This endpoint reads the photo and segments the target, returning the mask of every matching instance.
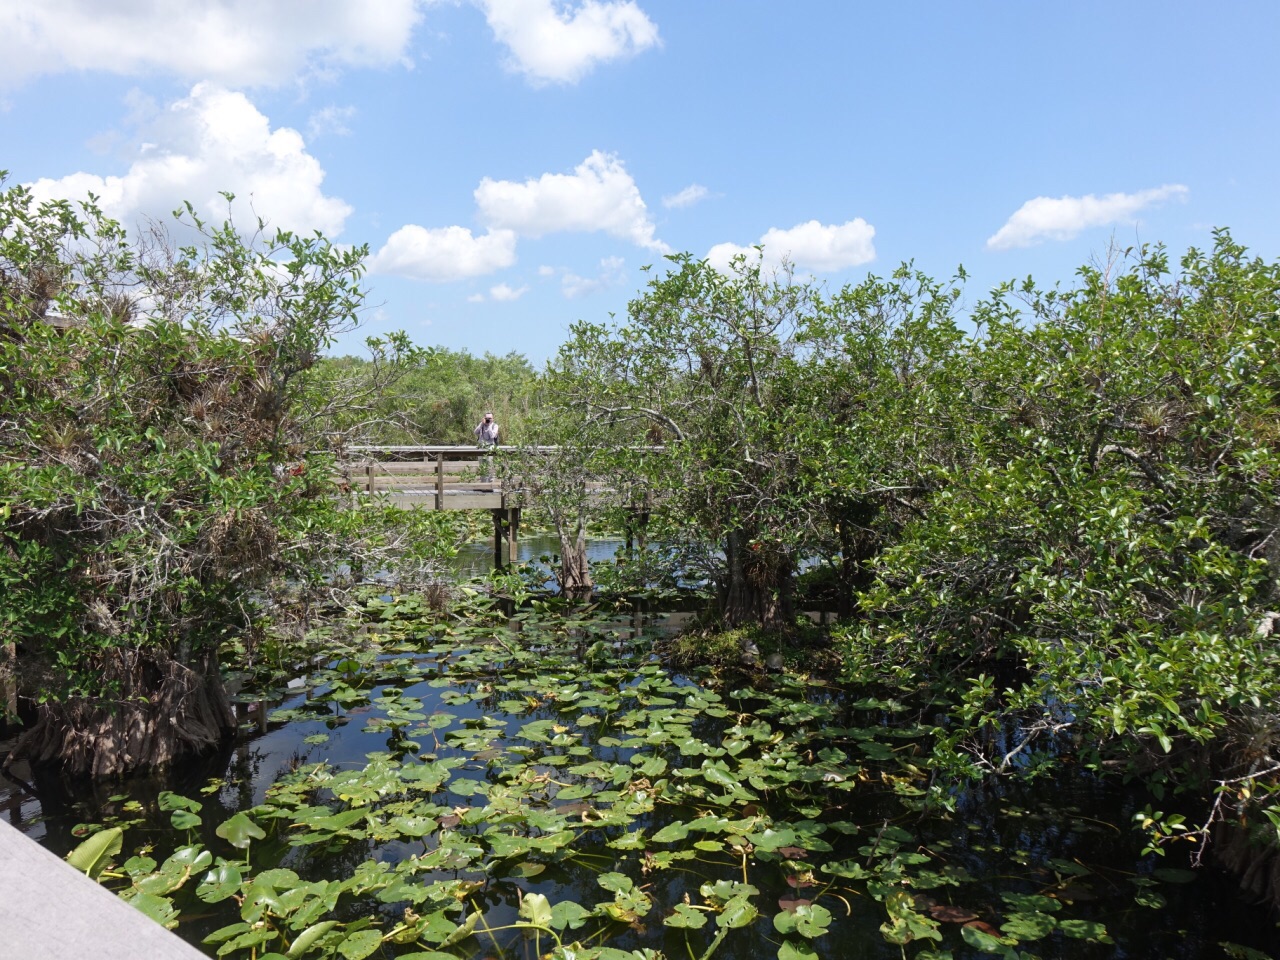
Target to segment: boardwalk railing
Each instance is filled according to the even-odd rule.
[[[340,465],[340,481],[351,493],[380,495],[393,505],[405,508],[435,510],[507,509],[520,506],[522,491],[504,489],[502,483],[493,479],[493,459],[518,448],[432,445],[417,446],[360,446],[348,448],[348,459]]]
[[[425,445],[421,446],[360,446],[347,448],[348,458],[341,464],[339,482],[352,495],[374,497],[400,508],[434,510],[463,510],[488,509],[492,512],[494,527],[494,564],[496,568],[518,561],[518,534],[523,491],[504,489],[502,483],[492,479],[495,457],[516,448]]]
[[[339,464],[338,482],[344,491],[356,497],[374,497],[399,508],[431,510],[463,510],[488,509],[493,513],[495,566],[518,560],[518,532],[521,508],[530,501],[527,490],[508,488],[494,478],[495,460],[505,453],[555,453],[558,447],[489,447],[442,445],[390,445],[386,446],[353,446],[346,448],[347,458]],[[636,507],[647,519],[648,503]],[[636,448],[661,452],[662,446]]]

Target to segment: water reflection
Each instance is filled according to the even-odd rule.
[[[492,572],[494,555],[492,541],[473,541],[462,546],[452,564],[453,571],[461,578],[485,577]],[[543,556],[554,557],[560,553],[559,539],[554,535],[544,533],[521,537],[518,543],[518,563],[531,563],[545,574],[545,581],[553,582],[550,566],[538,559]],[[593,564],[612,561],[625,542],[620,539],[603,538],[590,540],[587,549],[587,560]]]

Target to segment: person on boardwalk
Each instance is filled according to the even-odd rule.
[[[497,446],[499,434],[499,426],[495,421],[492,413],[488,411],[474,430],[478,445],[492,447]],[[486,483],[493,481],[493,458],[491,454],[483,458],[481,480]]]
[[[475,428],[473,432],[477,436],[478,446],[492,446],[498,444],[499,426],[495,421],[492,413],[486,413],[483,419]]]

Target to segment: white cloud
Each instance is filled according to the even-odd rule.
[[[139,100],[140,144],[127,172],[119,177],[80,172],[57,179],[42,178],[29,185],[38,198],[56,197],[79,200],[92,191],[108,214],[127,223],[141,215],[164,219],[184,201],[190,201],[200,215],[218,223],[229,214],[220,190],[236,194],[238,212],[248,206],[273,227],[304,231],[319,230],[333,238],[340,233],[352,208],[340,199],[323,194],[324,169],[308,151],[300,133],[288,127],[271,128],[269,120],[244,95],[205,82],[194,87],[188,96],[158,111]]]
[[[530,179],[522,183],[484,178],[474,193],[482,220],[492,228],[514,230],[523,236],[536,237],[555,232],[572,231],[590,232],[602,231],[660,253],[668,252],[669,248],[654,237],[655,229],[635,182],[617,157],[597,150],[576,167],[573,174],[544,174],[537,180]]]
[[[594,278],[585,278],[568,271],[562,276],[561,283],[563,295],[567,298],[574,299],[611,287],[620,285],[625,281],[624,260],[620,257],[613,256],[605,258],[600,261],[601,272]]]
[[[662,197],[662,203],[664,207],[677,209],[689,207],[708,197],[710,193],[706,187],[696,183],[688,186],[675,194]]]
[[[634,55],[660,43],[657,27],[633,0],[586,0],[574,10],[560,9],[563,5],[552,0],[475,0],[483,11],[496,39],[510,51],[508,67],[526,75],[533,84],[574,83],[600,63]]]
[[[554,267],[545,264],[538,267],[538,275],[542,277],[549,277],[554,275],[556,271]]]
[[[323,72],[345,67],[374,67],[406,62],[406,49],[412,31],[422,18],[423,0],[388,0],[359,4],[339,0],[207,0],[195,4],[161,0],[40,0],[36,3],[11,0],[0,5],[0,87],[13,87],[35,76],[87,69],[127,75],[162,72],[196,80],[212,80],[236,87],[284,83],[300,74]]]
[[[1082,197],[1063,196],[1059,198],[1037,197],[1024,203],[986,243],[987,249],[1000,250],[1034,245],[1046,240],[1070,240],[1087,228],[1132,221],[1137,213],[1145,208],[1172,198],[1185,199],[1189,192],[1185,185],[1169,184],[1129,194],[1114,193],[1099,197],[1090,194]]]
[[[466,301],[470,303],[484,303],[486,298],[483,293],[475,293],[467,296]]]
[[[875,229],[862,218],[856,218],[843,224],[824,225],[814,219],[786,230],[771,227],[757,242],[763,249],[762,263],[767,268],[777,268],[784,260],[801,269],[817,272],[835,271],[871,262],[876,255],[873,243]],[[725,270],[734,256],[742,254],[752,261],[757,257],[754,248],[722,242],[711,248],[706,258],[716,269]]]
[[[514,301],[518,299],[528,291],[529,287],[525,285],[518,288],[513,288],[505,283],[501,283],[490,288],[489,293],[490,298],[495,301],[506,302]]]
[[[352,132],[346,124],[356,115],[356,108],[352,106],[341,107],[330,105],[315,112],[308,118],[307,131],[308,137],[313,140],[325,135],[330,134],[342,136],[348,135]]]
[[[422,280],[442,282],[483,275],[512,265],[515,261],[516,234],[507,230],[491,231],[481,236],[474,236],[470,230],[459,226],[430,228],[409,224],[394,232],[383,246],[369,261],[369,270],[374,273],[394,275]]]

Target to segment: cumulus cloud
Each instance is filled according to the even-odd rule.
[[[351,131],[347,124],[356,114],[356,108],[352,106],[341,107],[330,105],[315,112],[308,118],[307,131],[309,138],[313,140],[328,134],[343,136],[349,135]]]
[[[523,236],[537,237],[556,232],[604,232],[657,252],[666,253],[670,248],[654,237],[655,229],[635,182],[617,157],[597,150],[576,167],[572,174],[545,174],[536,180],[520,182],[484,178],[474,193],[482,221],[492,228],[512,230]]]
[[[208,0],[198,3],[175,3],[168,0],[132,0],[126,3],[97,0],[42,0],[0,3],[0,87],[13,87],[33,77],[71,71],[95,70],[127,75],[163,72],[187,78],[213,80],[231,86],[271,85],[285,82],[301,74],[324,72],[345,67],[374,67],[406,62],[406,50],[412,30],[421,21],[423,0],[379,0],[375,3],[354,4],[346,0]]]
[[[1088,228],[1132,221],[1139,211],[1172,198],[1185,199],[1190,191],[1184,184],[1169,184],[1129,194],[1114,193],[1099,197],[1090,194],[1080,197],[1063,196],[1059,198],[1037,197],[1025,202],[986,243],[988,249],[999,250],[1031,246],[1046,240],[1070,240]]]
[[[786,230],[771,227],[757,243],[763,247],[762,263],[767,268],[775,268],[785,261],[800,269],[816,272],[831,272],[871,262],[876,256],[873,241],[876,230],[861,217],[840,224],[825,225],[814,219]],[[711,248],[706,258],[716,269],[725,270],[734,257],[740,254],[753,261],[757,255],[755,248],[722,242]]]
[[[469,229],[459,226],[430,228],[409,224],[395,231],[380,250],[369,261],[370,272],[437,282],[443,282],[483,275],[511,266],[515,261],[516,233],[506,230],[491,231],[475,237]]]
[[[657,27],[633,0],[587,0],[572,11],[551,0],[477,0],[496,39],[509,49],[508,68],[524,74],[533,84],[574,83],[600,63],[634,55],[661,43]]]
[[[710,195],[706,187],[696,183],[688,186],[675,194],[664,196],[662,200],[663,207],[678,209],[689,207],[705,199]]]
[[[561,278],[562,294],[569,299],[574,299],[612,287],[621,285],[625,281],[624,262],[622,257],[613,256],[600,260],[600,273],[592,278],[585,278],[568,271]]]
[[[272,129],[268,119],[242,94],[206,82],[195,86],[188,96],[159,111],[138,103],[141,144],[126,173],[113,177],[81,172],[56,179],[43,178],[29,185],[38,198],[83,199],[89,191],[97,195],[105,212],[126,223],[143,215],[162,219],[188,200],[202,216],[219,222],[229,214],[221,190],[237,194],[239,208],[247,204],[273,227],[304,231],[319,230],[332,237],[339,234],[353,208],[340,199],[325,195],[322,188],[325,173],[317,159],[308,153],[302,135],[286,126]]]
[[[517,300],[527,292],[529,287],[524,285],[514,289],[505,283],[500,283],[490,288],[489,295],[492,300],[502,302],[508,302]]]

